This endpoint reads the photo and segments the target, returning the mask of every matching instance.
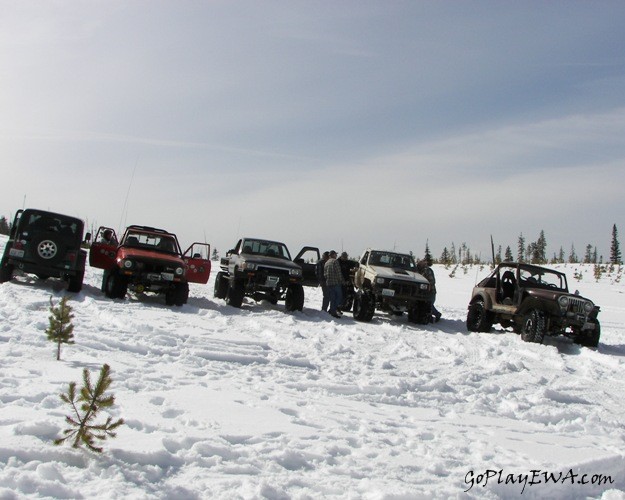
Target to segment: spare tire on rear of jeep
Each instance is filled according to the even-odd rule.
[[[54,265],[62,260],[64,256],[63,247],[61,243],[61,238],[57,233],[46,232],[38,235],[34,238],[33,245],[30,246],[32,259],[36,262],[46,265]]]

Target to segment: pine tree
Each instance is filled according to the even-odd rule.
[[[520,264],[521,263],[525,262],[525,239],[522,233],[521,233],[518,239],[517,256],[517,260]]]
[[[67,305],[68,297],[64,295],[59,304],[55,307],[51,296],[50,301],[50,308],[49,325],[46,331],[48,340],[52,341],[57,343],[57,360],[60,360],[61,344],[74,344],[73,338],[74,338],[73,332],[74,326],[72,323],[73,316],[71,306]]]
[[[591,263],[592,261],[592,245],[590,244],[589,243],[586,247],[586,249],[584,259],[584,263]]]
[[[219,256],[218,251],[216,248],[214,248],[212,254],[212,260],[215,261],[219,260]]]
[[[447,266],[451,263],[451,260],[449,252],[447,248],[448,247],[444,247],[443,251],[440,258],[441,263]]]
[[[432,256],[430,252],[429,245],[428,241],[426,239],[425,253],[424,258],[428,266],[431,266],[433,262],[433,260]]]
[[[500,264],[502,261],[502,247],[503,246],[499,245],[495,257],[495,262],[496,264]]]
[[[618,233],[616,225],[614,223],[612,233],[612,239],[610,251],[610,263],[617,265],[622,264],[622,260],[620,248],[618,240]]]
[[[575,251],[574,244],[571,245],[571,250],[569,256],[569,260],[568,258],[569,263],[577,263],[578,261],[577,255],[576,255]]]
[[[59,445],[69,439],[73,439],[72,447],[77,448],[83,443],[89,449],[97,453],[102,452],[102,448],[95,446],[95,439],[102,441],[110,437],[116,437],[115,429],[124,423],[123,418],[113,422],[110,415],[104,424],[94,424],[93,420],[98,416],[98,412],[103,408],[110,408],[115,402],[114,396],[105,396],[106,391],[112,382],[109,365],[105,364],[101,367],[99,379],[94,387],[91,383],[90,375],[87,369],[83,369],[83,386],[77,395],[75,382],[71,382],[67,393],[60,395],[62,401],[71,405],[74,414],[66,417],[66,422],[73,427],[63,431],[64,437],[55,440],[54,444]]]
[[[534,253],[533,258],[534,262],[540,264],[544,264],[547,260],[546,255],[547,243],[545,235],[544,230],[541,230],[539,237],[535,244],[533,249]]]
[[[561,245],[558,257],[558,262],[560,263],[564,263],[565,261],[565,254],[562,246]]]
[[[513,262],[514,259],[513,256],[510,246],[507,246],[505,252],[505,262]]]

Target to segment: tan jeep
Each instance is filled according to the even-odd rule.
[[[505,328],[510,327],[526,341],[541,343],[545,335],[564,335],[570,337],[577,343],[585,346],[597,347],[600,336],[600,324],[597,318],[600,309],[591,300],[569,292],[565,274],[545,267],[521,263],[502,263],[487,277],[475,286],[468,308],[467,327],[469,331],[480,332],[489,332],[494,324],[499,324]]]

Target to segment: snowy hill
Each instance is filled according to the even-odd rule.
[[[625,284],[615,272],[595,282],[591,266],[562,266],[571,286],[601,306],[602,339],[598,350],[581,348],[565,338],[548,338],[543,345],[527,344],[512,332],[468,333],[464,325],[467,304],[474,282],[488,273],[488,268],[457,269],[453,278],[444,267],[436,267],[439,306],[445,320],[423,328],[408,324],[406,318],[377,315],[370,324],[356,323],[349,314],[337,321],[320,312],[320,290],[307,288],[304,312],[287,314],[280,305],[247,301],[239,311],[212,297],[214,271],[208,286],[192,285],[189,303],[181,308],[166,307],[160,298],[148,297],[111,301],[100,292],[101,270],[88,268],[82,293],[72,297],[76,345],[62,346],[62,361],[56,361],[54,345],[45,338],[50,295],[57,299],[64,295],[64,284],[20,276],[0,288],[0,498],[383,498],[514,497],[533,498],[625,498]],[[84,366],[94,373],[106,362],[111,366],[116,403],[111,415],[126,419],[116,438],[105,442],[103,455],[51,444],[65,427],[64,417],[69,413],[59,397],[71,381],[80,382]],[[592,484],[595,475],[611,476],[613,484]],[[560,482],[548,481],[544,474],[560,475]],[[484,483],[487,471],[502,472]],[[0,252],[7,238],[0,237]]]

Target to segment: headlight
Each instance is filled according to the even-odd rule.
[[[122,266],[126,269],[130,269],[133,267],[133,263],[132,261],[128,259],[124,259],[122,263]]]
[[[184,268],[180,267],[177,267],[175,270],[175,274],[178,276],[182,276],[182,275],[184,272]]]
[[[377,285],[378,284],[383,285],[385,283],[385,279],[381,277],[377,277],[375,281]]]
[[[584,309],[586,313],[590,313],[593,309],[594,308],[594,304],[591,302],[589,301],[585,303],[584,308]]]
[[[560,306],[563,310],[566,310],[567,309],[569,304],[569,300],[568,296],[563,296],[565,295],[561,296],[557,299]]]
[[[240,266],[241,270],[245,271],[245,270],[249,271],[253,271],[256,270],[257,266],[257,264],[243,261]]]
[[[290,275],[298,277],[302,275],[302,270],[300,269],[291,269],[290,271]]]
[[[420,284],[420,289],[425,291],[429,290],[429,284],[422,283],[424,284]]]

